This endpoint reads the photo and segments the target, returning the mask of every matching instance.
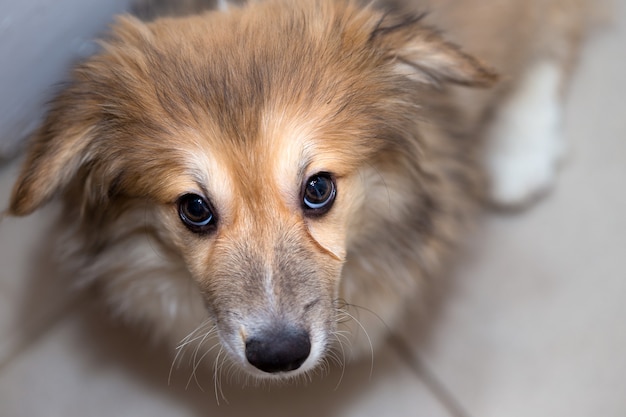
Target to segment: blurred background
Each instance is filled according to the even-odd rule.
[[[142,338],[109,322],[91,307],[88,296],[69,290],[54,274],[53,260],[47,259],[46,235],[57,207],[53,205],[26,218],[8,218],[0,223],[0,417],[75,416],[273,416],[580,417],[626,417],[626,130],[626,7],[626,1],[617,0],[613,21],[589,38],[567,99],[565,130],[571,149],[554,191],[534,208],[514,215],[489,212],[449,281],[425,338],[408,352],[391,343],[375,352],[374,361],[354,365],[298,386],[252,388],[224,380],[214,385],[212,375],[200,375],[198,384],[186,369],[175,370],[168,382],[170,364],[165,353]],[[6,207],[25,138],[39,120],[45,102],[72,62],[95,51],[92,39],[105,30],[113,15],[129,8],[130,0],[0,0],[0,208]]]

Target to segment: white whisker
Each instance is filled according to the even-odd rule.
[[[219,346],[219,342],[216,343],[210,348],[198,359],[198,354],[201,347],[208,338],[213,335],[216,328],[214,325],[209,331],[204,334],[200,341],[195,348],[192,357],[190,358],[190,362],[192,365],[192,371],[186,385],[187,390],[193,378],[200,390],[204,392],[204,390],[201,385],[197,378],[197,373],[196,373],[203,358],[209,353],[217,346]]]
[[[209,319],[206,319],[191,332],[185,337],[184,337],[176,348],[176,354],[173,360],[169,371],[168,378],[168,386],[171,382],[171,378],[173,373],[174,368],[178,369],[178,367],[184,356],[184,351],[186,346],[190,343],[203,336],[199,336],[192,339],[192,337],[203,329],[210,323]],[[207,333],[210,333],[215,329],[214,325]]]
[[[220,396],[228,405],[228,401],[223,391],[222,386],[221,373],[222,375],[221,369],[226,360],[226,358],[222,355],[224,352],[223,347],[221,347],[216,357],[214,364],[214,391],[216,400],[218,405],[220,404]],[[221,359],[221,364],[219,363]]]
[[[338,382],[335,388],[335,392],[339,387],[340,385],[343,380],[345,373],[345,367],[346,369],[345,363],[346,359],[345,352],[343,345],[343,344],[339,338],[337,332],[334,332],[333,334],[338,343],[339,347],[341,350],[342,358],[336,357],[334,356],[334,351],[333,354],[332,358],[333,357],[341,368],[341,374]]]
[[[370,337],[367,331],[360,321],[354,316],[344,309],[343,308],[342,313],[350,317],[360,328],[364,333],[367,339],[370,349],[371,364],[370,365],[370,373],[369,378],[371,379],[373,374],[374,360],[374,351],[372,342]]]

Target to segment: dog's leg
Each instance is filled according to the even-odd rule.
[[[512,207],[527,204],[548,190],[554,181],[557,165],[566,150],[561,130],[562,106],[560,90],[563,79],[562,69],[557,62],[545,60],[536,63],[530,67],[519,83],[496,112],[494,121],[487,131],[487,144],[486,163],[491,182],[490,197],[497,206]]]

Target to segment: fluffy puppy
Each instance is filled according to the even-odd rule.
[[[383,322],[392,328],[418,294],[422,282],[438,274],[486,189],[502,204],[525,202],[548,184],[556,155],[559,94],[584,26],[585,3],[578,0],[439,1],[419,6],[432,14],[399,13],[349,0],[269,0],[197,15],[144,22],[128,16],[118,19],[101,51],[73,70],[71,80],[52,101],[46,119],[35,135],[11,198],[9,214],[25,216],[59,195],[64,205],[59,221],[60,258],[78,281],[96,286],[112,310],[127,321],[148,326],[154,334],[185,346],[215,337],[223,357],[248,374],[268,378],[285,378],[316,369],[338,340],[341,325],[365,328],[374,345],[385,337]],[[371,310],[378,318],[363,316],[360,324],[344,323],[352,304]],[[482,173],[485,160],[489,171],[497,174],[486,188]],[[481,144],[481,132],[489,137],[487,151]],[[496,68],[504,81],[493,89],[497,79]]]

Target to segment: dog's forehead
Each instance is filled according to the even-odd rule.
[[[266,108],[255,137],[245,141],[229,140],[224,131],[218,134],[195,131],[189,135],[196,136],[185,143],[190,146],[183,160],[190,175],[187,183],[180,184],[187,187],[195,185],[204,187],[219,204],[233,210],[233,205],[244,205],[249,208],[262,207],[284,208],[290,210],[297,209],[298,199],[302,182],[312,173],[322,171],[333,171],[340,168],[333,165],[332,155],[326,155],[321,146],[324,141],[317,138],[311,126],[283,115],[277,116]]]
[[[85,71],[107,90],[100,93],[101,108],[108,116],[103,128],[111,130],[113,137],[133,139],[118,145],[128,153],[135,152],[141,161],[154,161],[160,167],[159,156],[180,162],[178,167],[193,173],[189,177],[229,199],[228,190],[237,188],[250,197],[261,188],[270,189],[283,196],[299,191],[306,176],[321,171],[328,171],[340,177],[356,169],[384,142],[380,127],[388,124],[381,112],[381,103],[393,94],[375,65],[366,64],[371,56],[354,45],[365,42],[361,29],[347,28],[334,32],[329,28],[319,28],[325,37],[322,42],[301,27],[304,23],[275,27],[260,19],[253,28],[246,26],[244,17],[223,23],[220,17],[210,18],[211,14],[191,18],[158,21],[146,27],[136,22],[121,23],[117,30],[117,39]],[[178,192],[191,191],[193,183],[175,180],[168,167],[163,174],[169,183],[174,182]],[[170,201],[176,197],[168,194],[161,200]],[[156,191],[165,194],[165,186]]]
[[[326,16],[315,8],[301,15],[294,12],[291,7],[279,7],[273,4],[251,6],[235,13],[214,13],[183,19],[166,19],[150,24],[138,46],[139,53],[124,59],[122,66],[133,60],[131,71],[138,67],[147,73],[145,79],[153,85],[138,86],[143,90],[153,91],[159,104],[168,115],[197,122],[208,115],[229,140],[249,141],[258,138],[257,130],[269,119],[284,116],[280,113],[297,107],[305,118],[309,110],[325,114],[326,119],[338,114],[349,104],[357,103],[359,92],[368,91],[368,73],[375,67],[367,41],[368,31],[357,24],[347,25],[338,18]],[[133,43],[138,42],[118,28],[118,35]],[[124,54],[124,47],[115,54]]]

